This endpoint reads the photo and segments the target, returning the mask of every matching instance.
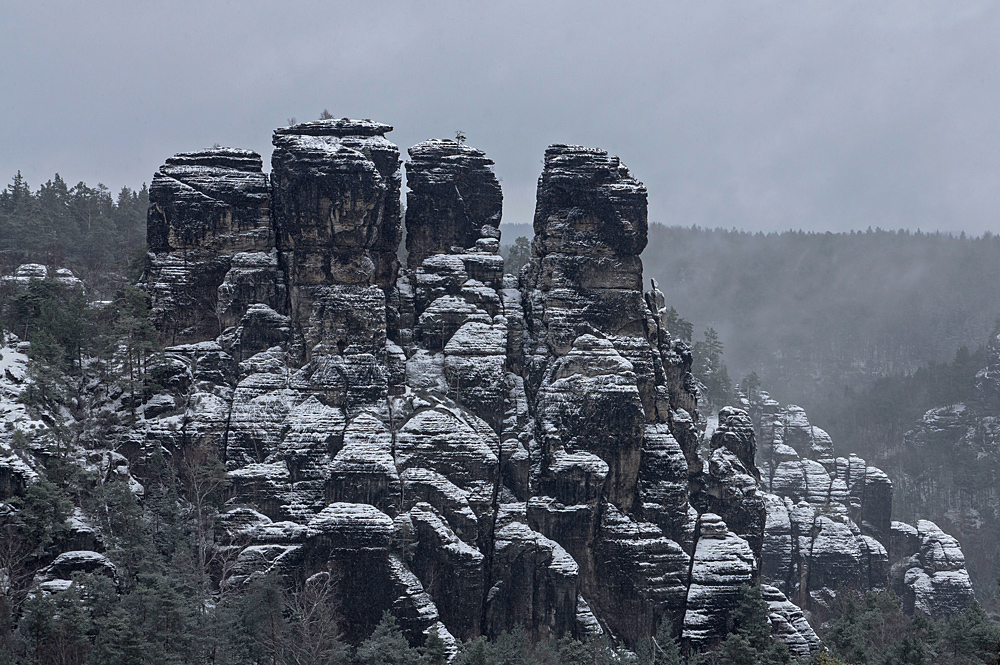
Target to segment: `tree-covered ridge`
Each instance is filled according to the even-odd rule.
[[[898,451],[904,444],[904,437],[929,409],[963,403],[980,415],[996,410],[998,406],[993,395],[984,394],[976,387],[976,375],[987,365],[987,348],[982,344],[971,351],[966,345],[959,348],[951,360],[944,362],[931,362],[910,373],[894,373],[877,379],[870,386],[859,389],[848,387],[836,411],[828,407],[818,411],[829,425],[828,430],[840,450],[853,452],[887,466],[891,460],[899,462]],[[891,467],[893,471],[902,470]]]
[[[858,390],[880,376],[911,372],[932,361],[946,361],[963,345],[974,348],[981,343],[1000,314],[1000,301],[992,285],[1000,281],[1000,237],[989,234],[977,238],[933,233],[874,230],[846,233],[761,233],[652,224],[643,257],[646,278],[655,278],[672,306],[700,330],[713,327],[726,347],[726,361],[735,378],[754,370],[779,401],[800,404],[825,428],[821,406],[840,402],[846,388]]]
[[[137,191],[124,186],[116,196],[103,185],[91,187],[82,182],[70,187],[58,173],[34,192],[19,172],[0,194],[0,273],[9,274],[21,263],[35,263],[69,268],[85,281],[93,295],[105,295],[124,282],[133,282],[137,278],[145,242],[145,224],[149,192],[145,185]]]

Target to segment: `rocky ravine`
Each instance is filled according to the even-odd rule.
[[[434,629],[448,642],[525,626],[533,635],[610,633],[632,647],[667,617],[683,639],[700,646],[724,634],[729,609],[743,584],[762,582],[776,636],[803,657],[819,643],[803,612],[823,607],[840,587],[887,587],[891,560],[906,558],[904,583],[921,600],[913,606],[932,615],[953,611],[972,599],[959,593],[961,551],[929,522],[912,527],[890,523],[892,487],[885,475],[856,458],[834,459],[827,440],[797,412],[769,403],[760,408],[758,430],[744,409],[724,408],[704,451],[689,349],[665,328],[664,296],[654,287],[643,294],[641,253],[646,243],[646,189],[617,158],[597,149],[555,144],[547,150],[538,187],[531,260],[517,280],[504,276],[499,247],[502,192],[484,152],[453,141],[427,141],[409,149],[405,267],[399,266],[401,160],[384,124],[346,119],[311,122],[276,130],[270,179],[255,152],[222,148],[174,156],[156,173],[150,192],[149,259],[143,285],[151,297],[155,323],[168,344],[162,392],[149,398],[122,451],[140,480],[145,458],[162,449],[177,463],[211,449],[224,461],[233,486],[216,540],[236,557],[224,585],[270,570],[297,581],[332,566],[339,570],[346,638],[365,637],[388,608],[415,644]],[[0,479],[20,473],[8,465]]]

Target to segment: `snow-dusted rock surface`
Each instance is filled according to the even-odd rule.
[[[796,406],[783,407],[763,393],[751,408],[756,417],[761,438],[758,461],[764,475],[766,511],[761,578],[807,610],[828,605],[840,587],[862,590],[893,588],[903,599],[907,611],[917,610],[933,617],[946,616],[965,609],[974,599],[960,544],[931,522],[921,521],[917,527],[891,521],[893,489],[890,477],[855,454],[836,458],[828,433],[810,424],[804,410]]]
[[[732,407],[726,407],[719,412],[717,425],[710,440],[710,456],[708,460],[707,471],[702,477],[701,486],[694,494],[692,499],[698,509],[719,514],[734,532],[748,542],[756,558],[760,559],[763,546],[762,538],[765,531],[766,515],[766,503],[760,481],[760,474],[754,463],[756,452],[756,441],[752,421],[745,411]]]
[[[974,599],[972,584],[965,565],[965,557],[957,540],[944,532],[933,522],[919,519],[915,528],[903,523],[893,522],[892,529],[897,550],[893,552],[892,577],[893,588],[903,600],[904,608],[931,616],[938,616],[954,614],[967,608]]]
[[[994,517],[1000,509],[1000,495],[996,492],[1000,476],[1000,335],[991,337],[986,346],[986,358],[963,402],[929,408],[904,436],[902,445],[886,452],[898,488],[894,498],[897,509],[895,520],[904,519],[914,524],[921,518],[932,521],[960,541],[965,551],[965,565],[979,600],[989,609],[995,609],[1000,599],[996,582],[997,544],[1000,540],[1000,524]],[[895,550],[889,549],[893,562],[898,558]],[[917,550],[908,548],[906,556]]]
[[[16,268],[13,274],[0,277],[0,283],[24,287],[36,280],[45,280],[50,278],[64,286],[74,289],[85,290],[83,282],[68,268],[57,268],[51,276],[48,267],[41,264],[22,264]]]
[[[806,618],[801,608],[789,601],[779,589],[767,584],[761,584],[762,597],[768,604],[769,616],[772,626],[772,633],[775,638],[787,644],[793,657],[802,660],[808,660],[812,654],[820,648],[820,640]]]
[[[724,632],[726,603],[757,576],[765,509],[745,414],[728,411],[710,463],[698,458],[697,405],[689,348],[669,335],[663,294],[640,291],[646,231],[645,189],[615,158],[600,150],[558,145],[548,149],[539,185],[534,252],[521,281],[504,278],[498,239],[502,193],[483,152],[452,141],[430,141],[411,148],[408,168],[408,267],[397,274],[399,156],[384,135],[392,128],[372,121],[328,120],[276,130],[269,214],[275,244],[228,258],[230,270],[261,271],[276,251],[282,299],[252,298],[253,290],[219,286],[219,294],[251,293],[219,340],[223,347],[171,350],[177,380],[172,400],[157,396],[147,402],[143,443],[181,452],[188,431],[221,451],[231,478],[233,511],[248,505],[269,524],[254,526],[254,541],[239,558],[236,577],[266,570],[308,575],[332,561],[342,568],[368,566],[365,605],[342,603],[349,630],[362,635],[382,609],[394,609],[416,643],[439,623],[458,640],[524,625],[539,635],[607,632],[633,645],[667,617],[694,642],[710,641]],[[231,368],[199,381],[207,358],[220,359]],[[703,498],[696,507],[689,498],[691,482]],[[185,403],[182,425],[171,425]]]
[[[194,152],[177,154],[166,161],[154,175],[150,187],[150,205],[147,230],[148,258],[144,286],[151,297],[154,322],[168,342],[174,344],[215,338],[226,328],[237,323],[248,305],[255,302],[276,306],[284,299],[283,288],[274,253],[274,231],[271,223],[268,177],[263,173],[261,155],[248,150],[229,148],[212,148]]]
[[[683,637],[697,643],[707,642],[724,634],[726,616],[738,600],[740,586],[754,582],[756,571],[756,560],[748,543],[727,528],[726,523],[715,513],[704,513],[699,517],[698,532],[699,536],[692,560],[691,573],[683,624]]]

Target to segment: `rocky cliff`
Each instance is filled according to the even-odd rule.
[[[173,343],[213,338],[235,323],[249,303],[275,304],[284,298],[282,284],[278,281],[274,231],[270,217],[270,194],[260,155],[247,150],[215,148],[172,156],[154,175],[150,188],[150,206],[147,221],[148,266],[144,278],[144,286],[151,297],[154,322],[165,338]]]
[[[262,174],[260,156],[242,150],[216,149],[171,157],[154,177],[149,218],[149,257],[145,279],[158,331],[167,344],[156,390],[144,395],[138,422],[128,430],[119,472],[140,479],[151,458],[163,454],[179,467],[210,456],[223,460],[230,486],[213,542],[232,562],[215,581],[224,587],[273,572],[290,584],[336,569],[346,638],[356,641],[369,634],[384,610],[393,612],[414,644],[434,631],[448,643],[523,626],[534,636],[608,634],[632,647],[666,619],[685,642],[700,647],[723,636],[742,585],[762,583],[775,636],[805,658],[819,643],[803,612],[823,607],[840,588],[885,588],[895,560],[914,609],[936,615],[962,608],[960,550],[930,522],[909,528],[890,522],[892,486],[885,475],[857,458],[835,458],[829,440],[798,411],[769,402],[724,408],[705,437],[687,344],[671,337],[663,295],[655,286],[643,293],[641,253],[646,243],[646,189],[617,158],[597,149],[555,144],[546,151],[538,188],[531,259],[518,279],[504,276],[498,249],[502,194],[485,153],[455,141],[427,141],[408,150],[406,268],[399,266],[401,162],[386,124],[344,119],[306,123],[275,130],[271,177]],[[0,487],[11,493],[31,481],[30,466],[12,460],[0,469]]]
[[[1000,574],[1000,559],[996,545],[1000,536],[1000,503],[996,490],[1000,472],[1000,420],[997,416],[1000,411],[1000,338],[995,333],[987,344],[985,365],[976,375],[964,401],[931,408],[914,423],[899,446],[887,451],[885,464],[896,483],[896,503],[900,517],[911,521],[921,516],[932,520],[962,542],[967,566],[979,600],[991,610],[1000,603],[996,582]],[[906,537],[912,554],[918,540]],[[915,522],[921,533],[931,533]],[[954,570],[953,564],[939,570]]]
[[[762,565],[762,577],[803,608],[821,611],[828,608],[840,588],[893,589],[909,611],[917,610],[929,616],[946,616],[967,608],[975,599],[958,541],[942,532],[932,521],[920,520],[916,527],[892,520],[893,484],[886,474],[856,455],[837,457],[829,434],[810,423],[804,410],[797,406],[783,407],[762,391],[751,401],[744,398],[743,404],[756,418],[760,442],[758,456],[767,507]]]

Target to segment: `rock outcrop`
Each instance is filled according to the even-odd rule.
[[[958,542],[954,537],[944,533],[934,522],[920,519],[915,527],[901,522],[892,522],[892,587],[902,599],[904,610],[911,612],[916,611],[932,617],[952,615],[964,611],[974,600],[972,585],[965,563],[965,557]]]
[[[29,285],[33,281],[51,279],[66,287],[83,291],[85,285],[69,268],[56,268],[51,275],[47,266],[39,264],[22,264],[15,270],[14,274],[3,276],[0,280],[0,284],[22,287]]]
[[[193,445],[218,452],[232,478],[232,506],[250,505],[273,526],[257,528],[252,559],[292,577],[316,573],[328,565],[352,567],[351,546],[384,553],[365,564],[385,574],[369,607],[344,609],[348,624],[368,627],[375,607],[404,612],[411,640],[439,625],[461,640],[525,625],[538,635],[608,632],[634,645],[667,617],[693,642],[709,642],[724,633],[726,600],[757,576],[764,502],[756,491],[752,440],[720,440],[718,455],[727,470],[702,476],[690,350],[670,337],[662,293],[641,293],[641,253],[646,241],[646,190],[617,159],[598,149],[551,146],[540,178],[532,257],[521,284],[504,276],[498,241],[502,194],[483,152],[453,141],[429,141],[410,148],[406,270],[398,271],[400,157],[384,135],[391,127],[370,121],[326,120],[276,130],[270,191],[256,221],[270,224],[256,249],[274,258],[269,297],[233,298],[222,330],[157,318],[162,333],[194,343],[167,348],[166,393],[147,400],[134,438],[137,457],[154,444],[182,458]],[[206,259],[172,278],[173,293],[191,293],[190,302],[226,291],[242,265],[235,240],[191,233],[182,255]],[[186,212],[187,228],[214,221],[176,188],[159,194],[150,217],[154,234],[165,201]],[[702,518],[689,500],[689,483],[696,481],[715,510],[734,523],[734,533],[720,517]],[[183,160],[196,160],[202,178],[228,183],[203,153],[170,161],[162,177]],[[152,252],[146,283],[165,283],[163,258]],[[362,515],[386,537],[347,527],[349,515]],[[156,295],[153,306],[166,313],[172,300]],[[742,436],[734,413],[733,436]]]
[[[472,248],[499,249],[499,227],[502,211],[502,192],[498,181],[491,168],[493,164],[482,151],[454,140],[429,140],[408,149],[411,160],[407,166],[407,178],[406,247],[408,265],[413,269],[419,268],[426,258],[435,254],[451,254]]]
[[[289,285],[288,312],[292,326],[293,346],[301,346],[300,359],[325,364],[322,357],[340,357],[335,372],[352,385],[332,389],[367,393],[361,399],[379,399],[387,388],[376,367],[386,365],[387,294],[394,286],[398,263],[394,253],[400,237],[399,201],[400,165],[398,149],[383,137],[392,127],[371,121],[334,120],[306,123],[275,130],[272,181],[275,226],[280,256]],[[323,370],[324,380],[337,380],[328,367]]]
[[[173,344],[213,339],[238,320],[249,303],[263,303],[275,307],[284,301],[283,284],[279,278],[274,232],[270,216],[271,200],[267,176],[263,173],[261,156],[251,151],[231,148],[213,148],[195,152],[178,154],[171,158],[154,174],[149,192],[150,202],[147,226],[148,260],[143,284],[150,295],[154,323],[166,341]]]
[[[762,579],[784,593],[805,610],[827,607],[839,589],[876,590],[893,588],[904,600],[904,608],[938,618],[964,610],[974,600],[960,545],[931,522],[921,520],[916,527],[891,521],[893,484],[885,473],[856,455],[836,457],[830,435],[810,423],[804,410],[796,406],[782,407],[763,391],[753,405],[744,399],[745,404],[757,417],[761,440],[758,463],[764,474],[766,521],[763,531]],[[729,421],[720,414],[720,429]]]

